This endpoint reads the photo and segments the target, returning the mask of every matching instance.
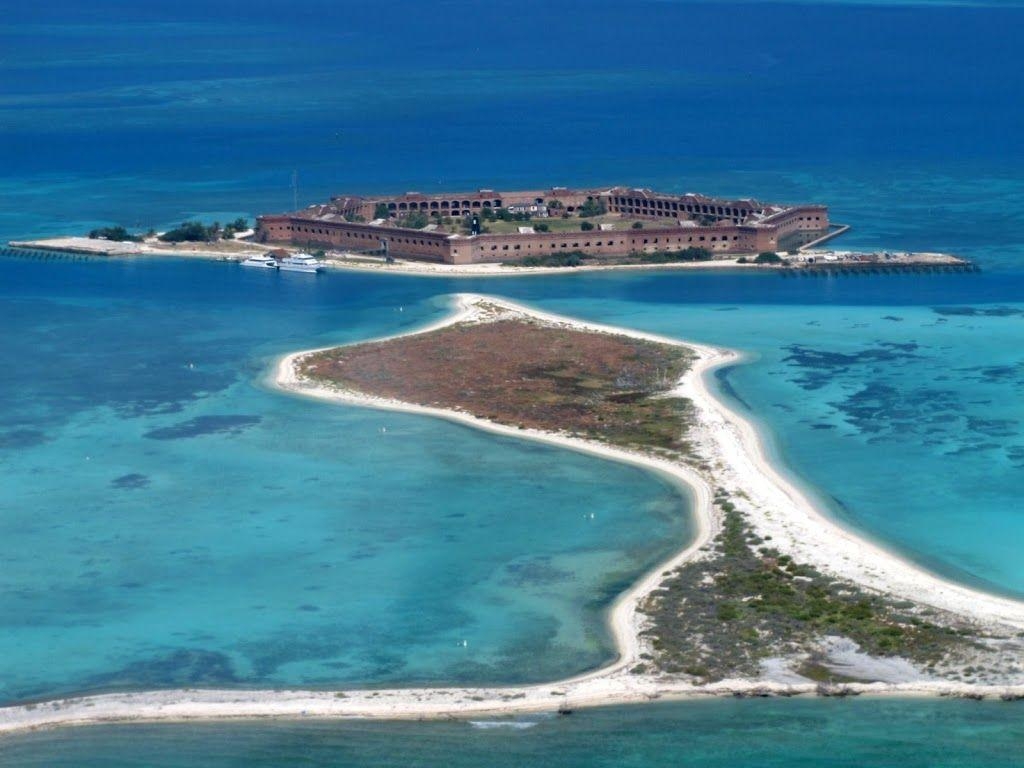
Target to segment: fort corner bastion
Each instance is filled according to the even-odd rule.
[[[828,207],[820,204],[768,204],[749,199],[729,200],[690,193],[680,195],[635,188],[577,189],[554,187],[549,189],[503,192],[484,188],[472,193],[423,194],[415,191],[395,196],[335,196],[330,201],[288,213],[257,217],[257,237],[261,242],[286,244],[308,249],[334,249],[352,252],[386,252],[393,257],[450,264],[514,262],[530,257],[546,257],[577,251],[593,256],[622,257],[630,254],[703,248],[714,258],[791,249],[829,235]]]

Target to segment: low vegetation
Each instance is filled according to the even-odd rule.
[[[785,260],[775,252],[769,251],[759,253],[753,261],[756,264],[782,264]]]
[[[575,267],[587,265],[667,264],[708,261],[713,258],[711,252],[706,249],[698,247],[689,247],[682,250],[646,252],[637,251],[625,256],[598,256],[577,250],[527,256],[516,262],[509,262],[504,266],[513,267],[523,266],[530,267]]]
[[[688,399],[664,395],[688,368],[693,354],[686,348],[600,333],[548,326],[520,319],[500,319],[480,324],[461,323],[428,333],[322,351],[306,357],[301,364],[304,376],[363,392],[434,407],[460,410],[509,426],[564,432],[625,447],[688,454],[686,433],[693,407]]]
[[[422,229],[430,223],[430,218],[427,213],[419,211],[413,211],[399,217],[396,221],[397,226],[413,229]]]
[[[630,257],[639,263],[656,264],[703,261],[708,261],[712,259],[712,253],[703,247],[688,247],[684,249],[671,251],[658,251],[649,253],[637,252]]]
[[[92,239],[104,239],[109,241],[124,242],[141,242],[144,238],[140,235],[136,235],[129,233],[123,226],[114,226],[94,229],[89,232],[88,237]]]
[[[512,266],[549,267],[575,267],[583,265],[586,261],[592,257],[580,251],[572,251],[568,252],[563,252],[525,257]]]
[[[937,625],[893,601],[827,577],[811,567],[797,563],[751,533],[739,511],[724,493],[719,492],[714,500],[724,516],[723,529],[714,542],[713,557],[686,564],[671,573],[641,608],[653,621],[646,633],[651,639],[657,665],[666,672],[689,674],[704,683],[732,676],[757,674],[759,663],[765,657],[809,649],[825,636],[842,636],[856,642],[863,651],[875,656],[901,656],[924,665],[936,665],[951,651],[971,642],[955,629]],[[805,666],[808,672],[834,677],[812,662]]]
[[[243,217],[240,217],[235,220],[225,225],[220,231],[220,235],[224,240],[233,239],[237,233],[244,232],[249,229],[249,225],[247,219]]]
[[[179,226],[158,236],[159,241],[172,243],[185,242],[212,242],[219,239],[232,240],[235,234],[248,229],[248,221],[244,217],[240,217],[235,220],[223,226],[217,221],[208,226],[199,221],[186,221]]]

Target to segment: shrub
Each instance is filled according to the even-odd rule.
[[[396,223],[401,227],[415,229],[421,229],[429,224],[429,218],[426,213],[419,211],[413,211],[399,218]]]
[[[589,231],[594,229],[594,225],[588,221],[583,221],[581,224],[581,231]]]
[[[758,254],[754,261],[755,264],[780,264],[784,260],[775,252],[766,251]]]
[[[637,253],[633,255],[642,263],[668,263],[681,262],[704,261],[711,260],[712,256],[711,252],[704,248],[696,247],[690,247],[685,249],[674,251],[657,251],[653,253]]]
[[[221,235],[224,240],[232,239],[237,232],[247,231],[248,227],[248,223],[247,219],[243,217],[240,217],[224,226]]]
[[[579,251],[572,251],[570,252],[536,256],[529,256],[521,260],[519,263],[524,266],[541,266],[574,267],[581,266],[590,256]]]
[[[107,227],[90,230],[88,237],[92,239],[104,239],[110,241],[124,242],[125,241],[138,242],[142,240],[141,236],[130,234],[123,226],[117,226],[113,227]]]
[[[549,225],[545,223],[538,223],[534,225],[535,231],[540,232],[549,232]]]
[[[643,223],[639,221],[637,221],[633,223],[632,228],[635,229],[642,229],[643,227]]]
[[[179,227],[169,230],[157,238],[164,242],[204,242],[215,238],[221,229],[217,224],[207,227],[198,221],[183,222]]]

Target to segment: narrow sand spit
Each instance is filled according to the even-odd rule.
[[[564,435],[504,426],[455,411],[430,408],[313,385],[298,378],[295,361],[312,350],[285,356],[276,367],[273,383],[287,392],[328,401],[435,416],[501,434],[539,441],[657,471],[690,489],[694,533],[683,549],[639,580],[612,605],[608,620],[619,658],[603,668],[561,681],[522,687],[468,687],[338,691],[204,690],[184,689],[78,697],[0,709],[0,733],[103,722],[183,721],[206,719],[297,717],[408,719],[493,716],[643,701],[730,695],[793,695],[815,693],[817,685],[776,683],[744,678],[697,686],[688,681],[629,672],[640,659],[642,619],[637,606],[661,582],[663,573],[697,556],[720,527],[709,477],[685,465]],[[710,394],[706,381],[708,372],[741,359],[736,352],[687,342],[697,359],[672,392],[693,400],[697,420],[691,434],[710,461],[714,484],[731,491],[755,532],[771,536],[774,547],[829,574],[887,594],[960,615],[984,627],[1024,631],[1024,603],[982,592],[941,578],[843,528],[818,511],[804,493],[770,465],[755,427]],[[675,339],[566,318],[497,298],[458,294],[453,315],[414,333],[424,333],[449,324],[480,318],[497,309],[572,328],[611,333],[673,345],[684,345]],[[881,695],[1024,696],[1024,685],[996,686],[940,681],[917,681],[906,683],[848,684],[850,692]]]

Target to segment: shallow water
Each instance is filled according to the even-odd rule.
[[[685,535],[672,489],[635,471],[429,421],[304,403],[267,392],[258,383],[276,353],[402,330],[440,315],[436,297],[457,290],[492,291],[584,317],[735,346],[752,357],[719,383],[764,425],[781,459],[849,524],[952,576],[1021,595],[1020,432],[1020,302],[1024,292],[1024,157],[1020,3],[623,3],[485,5],[398,3],[382,29],[380,8],[313,0],[282,13],[275,2],[226,3],[99,0],[12,6],[0,28],[0,239],[82,232],[99,225],[163,226],[196,216],[223,221],[357,191],[620,183],[785,201],[822,200],[851,230],[837,247],[949,250],[979,261],[984,275],[791,280],[755,275],[630,275],[467,281],[251,275],[216,264],[1,261],[0,304],[0,698],[113,686],[510,678],[535,679],[595,665],[609,654],[598,617],[614,589]],[[522,753],[465,728],[433,743],[412,726],[369,726],[363,763],[437,743],[442,761],[457,753],[538,764],[553,749],[581,764],[756,759],[769,764],[1010,764],[1021,735],[1002,709],[926,701],[844,707],[814,703],[699,702],[676,725],[639,712],[545,724],[513,734],[548,734]],[[260,724],[219,742],[189,741],[179,763],[287,761],[322,738]],[[118,736],[125,760],[157,762],[146,743]],[[113,763],[101,731],[80,756]],[[90,731],[33,736],[66,750]],[[577,513],[598,506],[594,524]]]
[[[6,369],[0,413],[1,559],[0,697],[7,700],[87,690],[203,685],[251,686],[553,680],[611,659],[602,612],[623,586],[687,539],[686,500],[674,485],[634,468],[426,418],[330,405],[285,395],[260,384],[275,351],[396,332],[447,312],[443,299],[390,304],[386,292],[352,295],[347,277],[334,275],[295,286],[291,275],[252,275],[240,267],[205,263],[43,265],[10,259],[1,305],[8,320],[0,354],[23,364]],[[162,286],[159,296],[145,296],[154,279]]]

